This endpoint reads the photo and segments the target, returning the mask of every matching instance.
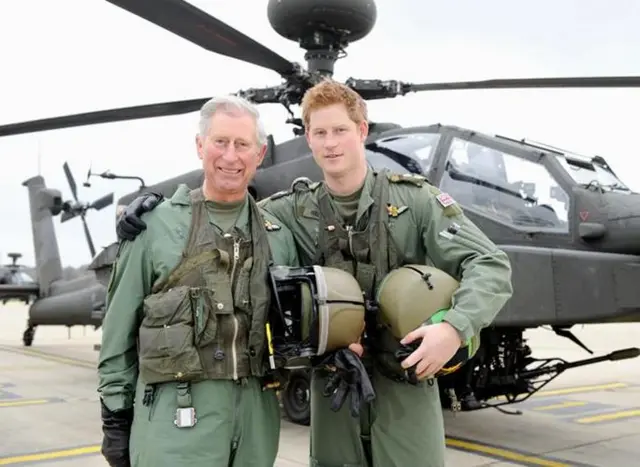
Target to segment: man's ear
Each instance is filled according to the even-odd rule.
[[[268,146],[266,145],[268,144],[264,144],[259,151],[258,155],[257,166],[260,166],[262,163],[266,154]]]
[[[359,127],[361,135],[361,142],[364,143],[367,138],[369,134],[369,127],[368,122],[364,121],[362,121],[359,125]]]
[[[203,145],[204,143],[202,138],[200,134],[196,134],[195,140],[198,156],[200,160],[203,160],[203,152],[204,150]]]

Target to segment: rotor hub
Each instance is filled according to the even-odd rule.
[[[368,35],[375,24],[377,17],[377,10],[374,0],[269,0],[267,11],[269,21],[274,30],[281,36],[299,43],[300,47],[306,50],[305,59],[308,65],[308,72],[317,72],[324,75],[332,75],[335,61],[339,58],[349,44],[359,40]]]
[[[17,260],[22,257],[22,254],[20,253],[8,253],[8,255],[7,255],[12,261],[12,265],[15,266],[17,265]]]

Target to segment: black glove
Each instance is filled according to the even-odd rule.
[[[400,363],[405,359],[418,348],[421,342],[421,339],[418,340],[406,345],[400,344],[400,347],[395,351],[394,355],[398,362]],[[417,365],[413,365],[405,370],[405,376],[407,380],[410,384],[416,385],[420,382],[417,377],[416,373],[416,369]]]
[[[147,228],[146,223],[139,218],[146,212],[152,211],[164,198],[162,194],[150,192],[142,195],[133,200],[125,209],[118,219],[116,225],[116,233],[119,239],[123,239],[133,241],[141,232]]]
[[[103,439],[101,448],[101,452],[107,461],[110,467],[130,467],[129,448],[129,440],[133,416],[133,409],[126,409],[121,411],[113,412],[108,409],[101,399],[101,408]]]
[[[350,412],[353,417],[359,417],[361,406],[365,403],[369,403],[375,399],[375,394],[368,374],[360,358],[354,352],[349,349],[342,349],[330,354],[321,364],[322,368],[329,371],[328,381],[322,394],[326,397],[331,397],[331,410],[338,411],[344,403],[347,395],[350,395]]]

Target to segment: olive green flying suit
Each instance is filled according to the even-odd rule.
[[[296,242],[301,263],[305,265],[317,263],[343,268],[355,274],[364,291],[380,282],[380,275],[403,264],[429,264],[444,271],[459,280],[465,276],[453,298],[453,305],[445,318],[465,340],[490,324],[512,294],[510,263],[506,254],[498,249],[464,214],[453,200],[428,183],[423,177],[407,174],[376,173],[369,170],[363,185],[355,195],[340,197],[329,195],[323,183],[295,182],[291,191],[278,193],[260,202],[259,206],[274,216],[291,230]],[[362,410],[360,420],[351,417],[346,403],[338,413],[331,412],[330,400],[320,395],[325,383],[320,374],[313,372],[311,387],[311,442],[310,465],[316,467],[443,467],[445,462],[445,435],[437,381],[430,379],[415,386],[383,376],[380,365],[374,365],[371,379],[377,396],[368,410]],[[371,442],[361,443],[361,434]],[[352,265],[357,257],[357,271]]]
[[[134,242],[123,242],[112,274],[107,296],[108,309],[103,322],[103,338],[99,361],[99,392],[109,411],[135,407],[130,443],[131,467],[272,467],[277,455],[280,425],[280,411],[275,390],[264,390],[260,377],[267,368],[264,314],[269,303],[267,269],[269,257],[277,264],[295,266],[299,265],[291,233],[271,216],[260,212],[251,197],[230,207],[204,200],[201,190],[190,191],[186,185],[181,185],[172,197],[143,217],[148,227]],[[202,374],[188,384],[185,397],[185,384],[172,381],[172,362],[187,362],[183,367]],[[177,407],[195,407],[196,426],[179,428],[174,424]],[[183,257],[188,266],[176,281],[167,285],[164,291],[161,286]],[[188,338],[181,338],[178,330],[186,321],[179,316],[188,313],[192,316]],[[199,290],[205,297],[203,302],[190,294],[186,300],[175,295],[182,289]],[[211,252],[220,252],[217,261],[210,260],[194,266],[189,262]],[[174,315],[163,339],[162,311]],[[221,267],[225,254],[229,256],[226,270]],[[228,270],[234,277],[230,288]],[[180,306],[194,302],[200,305]]]

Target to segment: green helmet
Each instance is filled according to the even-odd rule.
[[[336,268],[316,266],[304,267],[272,266],[270,270],[272,297],[268,320],[268,338],[270,342],[270,352],[273,356],[272,367],[284,367],[288,369],[311,366],[311,358],[342,348],[346,348],[350,344],[358,341],[365,328],[365,305],[363,293],[357,281],[351,274]]]
[[[379,320],[382,327],[388,331],[395,340],[399,341],[412,331],[424,324],[434,324],[442,322],[452,304],[452,297],[459,286],[459,282],[444,271],[425,265],[406,265],[392,271],[385,276],[377,291],[376,299],[379,310]],[[466,341],[448,363],[435,376],[440,376],[454,372],[475,355],[479,345],[479,336],[474,336]]]

